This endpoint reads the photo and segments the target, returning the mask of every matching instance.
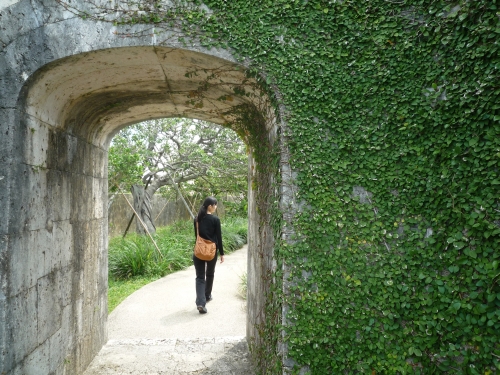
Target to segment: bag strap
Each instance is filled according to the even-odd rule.
[[[197,238],[199,235],[198,221],[196,219],[196,224]]]

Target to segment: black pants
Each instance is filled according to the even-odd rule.
[[[193,255],[193,260],[196,272],[196,306],[206,306],[206,299],[211,295],[212,291],[214,276],[215,268],[217,261],[217,252],[215,256],[211,261],[207,261],[201,260],[197,258]]]

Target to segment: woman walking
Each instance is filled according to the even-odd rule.
[[[200,237],[211,241],[216,244],[216,250],[214,258],[208,261],[198,259],[193,253],[193,260],[196,272],[196,302],[197,308],[200,314],[207,314],[206,303],[213,299],[211,295],[213,284],[215,268],[217,261],[217,249],[220,254],[221,263],[224,263],[224,255],[221,231],[221,224],[219,218],[213,215],[217,207],[217,200],[212,197],[207,197],[200,209],[197,216],[194,221],[195,236],[199,235]]]

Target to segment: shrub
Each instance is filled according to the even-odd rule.
[[[223,240],[224,248],[225,252],[229,253],[238,249],[245,244],[245,239],[238,234],[233,232],[232,232],[225,234],[224,232],[223,236]]]

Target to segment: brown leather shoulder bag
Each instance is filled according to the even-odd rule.
[[[197,236],[195,245],[194,250],[194,254],[197,258],[201,260],[208,261],[214,259],[216,251],[216,244],[209,240],[203,238],[199,236],[198,222],[196,221]]]

